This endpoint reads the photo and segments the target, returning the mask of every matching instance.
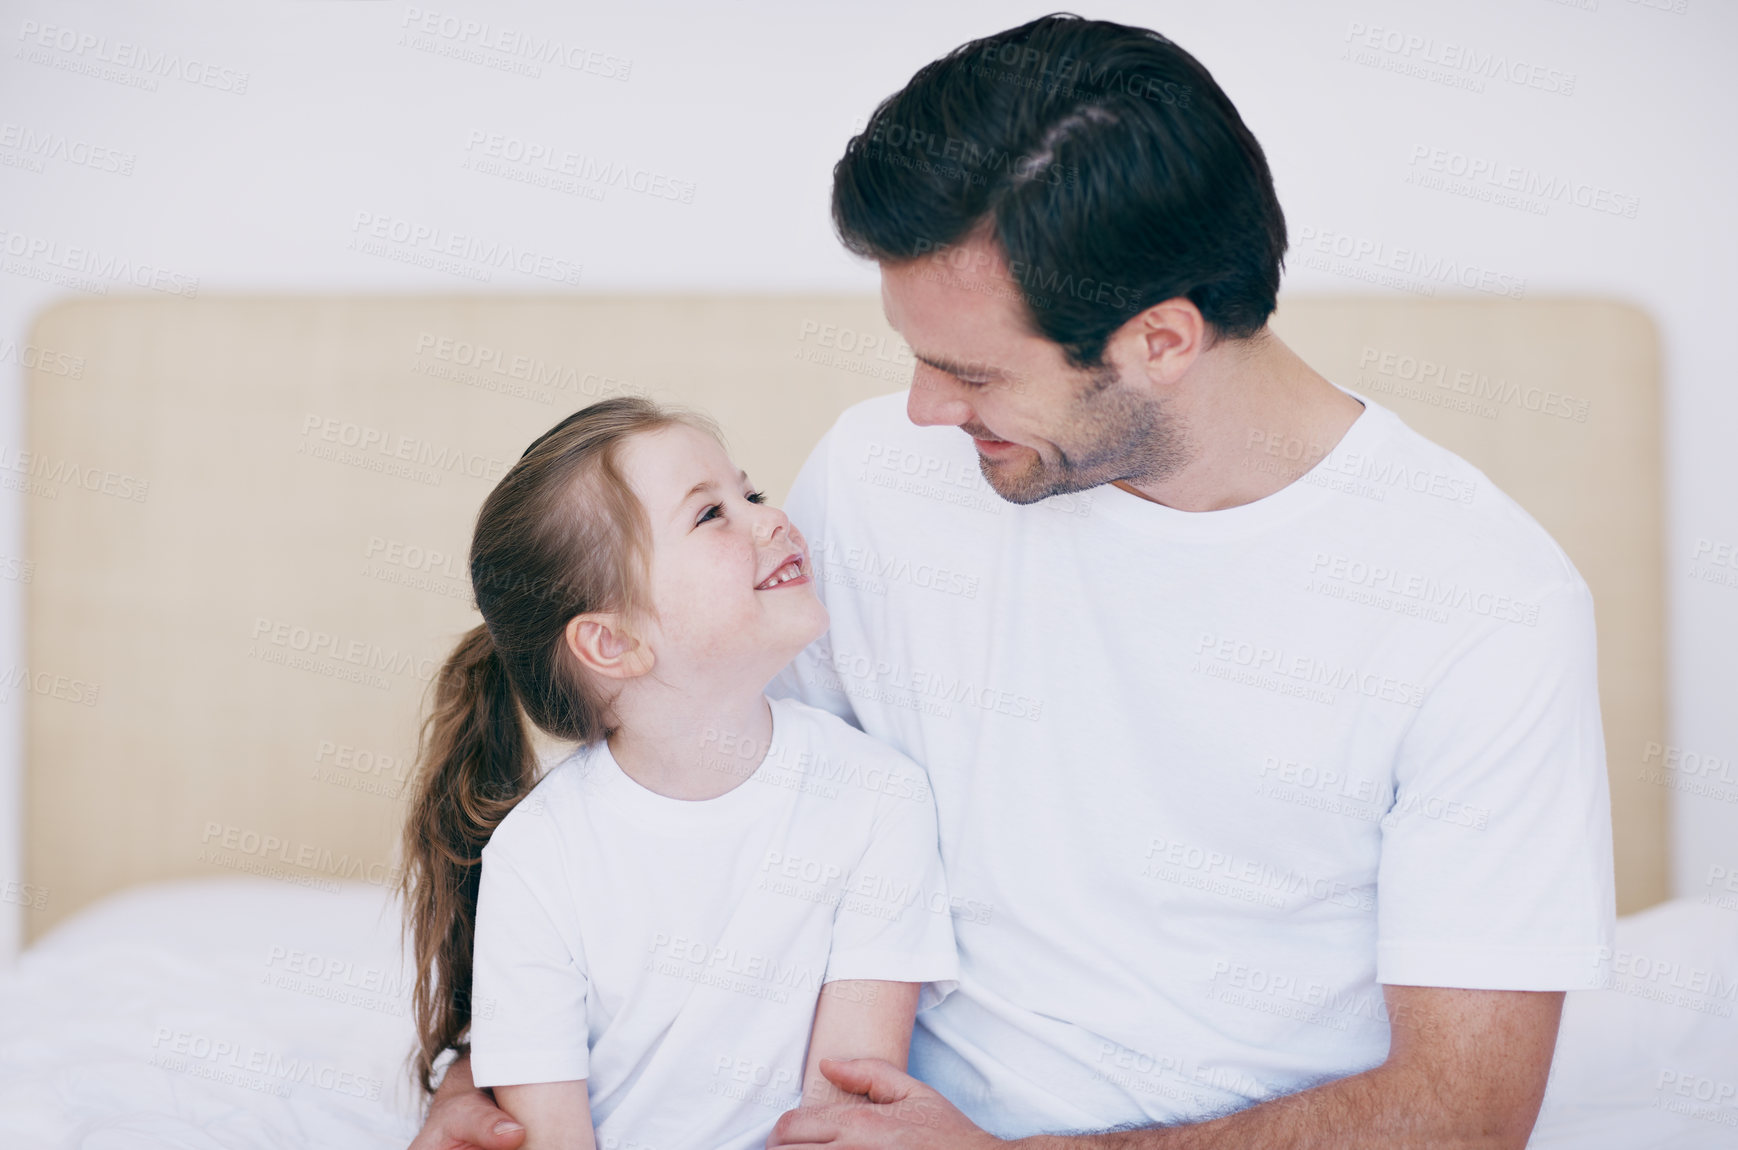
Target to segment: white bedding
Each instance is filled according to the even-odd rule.
[[[1738,911],[1691,899],[1679,899],[1618,920],[1611,989],[1569,994],[1545,1105],[1530,1146],[1534,1150],[1733,1150],[1738,1147]]]
[[[415,1097],[404,1069],[411,1033],[405,975],[399,960],[397,911],[378,887],[347,885],[337,893],[239,877],[157,884],[117,894],[59,926],[0,978],[0,1147],[6,1150],[403,1150],[417,1126]],[[1540,1150],[1731,1150],[1738,1139],[1738,912],[1681,899],[1619,921],[1615,988],[1570,994],[1546,1105],[1531,1146]]]
[[[412,1030],[399,958],[397,913],[379,887],[345,883],[337,894],[260,878],[239,877],[157,884],[113,896],[61,925],[23,955],[16,969],[0,978],[0,1146],[8,1150],[146,1150],[402,1150],[418,1126],[404,1065]]]

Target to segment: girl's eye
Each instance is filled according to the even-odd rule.
[[[717,503],[709,506],[703,510],[702,514],[696,522],[697,525],[707,522],[714,517],[714,512],[719,512],[722,518],[722,503]],[[766,494],[761,491],[751,491],[745,497],[748,501],[757,504],[766,503]]]

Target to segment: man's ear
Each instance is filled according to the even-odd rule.
[[[1118,348],[1119,354],[1128,358],[1131,366],[1163,388],[1169,389],[1205,349],[1209,333],[1199,309],[1186,297],[1180,296],[1152,305],[1132,318],[1112,338],[1121,337],[1127,346]]]
[[[564,628],[564,640],[568,649],[582,667],[608,678],[627,679],[638,677],[652,669],[655,659],[650,647],[630,632],[623,617],[617,612],[592,612],[574,616]]]

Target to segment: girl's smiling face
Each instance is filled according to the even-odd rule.
[[[644,508],[650,525],[650,597],[658,617],[643,621],[640,638],[650,644],[656,663],[653,674],[670,683],[697,686],[745,682],[752,676],[757,688],[770,681],[795,655],[826,630],[829,618],[814,589],[814,573],[806,541],[781,509],[766,503],[713,437],[684,423],[633,436],[623,447],[619,465]]]

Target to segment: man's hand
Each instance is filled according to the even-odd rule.
[[[495,1105],[489,1094],[474,1085],[467,1056],[456,1061],[449,1067],[433,1099],[426,1123],[408,1150],[518,1150],[525,1140],[525,1128]]]
[[[802,1108],[782,1114],[769,1137],[766,1147],[808,1150],[824,1145],[834,1150],[987,1150],[1004,1144],[978,1128],[937,1092],[882,1059],[865,1058],[848,1060],[822,1059],[819,1071],[838,1090],[830,1097],[805,1097]]]
[[[1038,1135],[1007,1143],[982,1132],[933,1090],[879,1060],[822,1061],[822,1074],[842,1092],[835,1098],[805,1099],[803,1108],[782,1115],[766,1145],[770,1148],[853,1150],[1007,1150],[1225,1150],[1283,1146],[1295,1150],[1521,1150],[1527,1142],[1542,1101],[1564,996],[1562,992],[1487,991],[1386,985],[1384,991],[1391,1027],[1390,1054],[1381,1066],[1197,1124],[1078,1135]]]

